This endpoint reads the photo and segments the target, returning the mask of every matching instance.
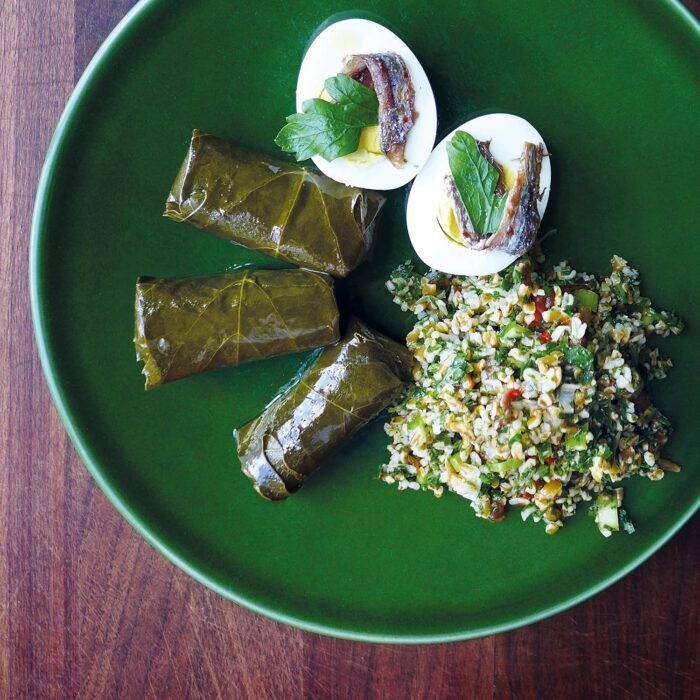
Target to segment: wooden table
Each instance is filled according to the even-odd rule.
[[[610,589],[571,611],[515,632],[464,643],[410,647],[364,644],[326,638],[283,626],[235,606],[192,580],[149,547],[123,520],[94,483],[68,441],[48,393],[34,345],[28,298],[27,264],[32,208],[37,180],[48,142],[69,94],[97,47],[134,0],[0,0],[0,698],[218,697],[231,698],[387,697],[404,698],[534,698],[541,697],[700,698],[697,597],[700,581],[700,562],[696,546],[700,522],[697,517],[652,559]],[[700,2],[688,2],[697,15]]]

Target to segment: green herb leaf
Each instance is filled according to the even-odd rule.
[[[503,212],[507,195],[499,197],[495,192],[499,177],[498,171],[483,157],[473,136],[465,132],[457,131],[447,145],[448,162],[455,183],[476,233],[481,236],[489,235],[497,229],[503,216]]]
[[[447,373],[451,381],[455,383],[463,380],[467,373],[473,372],[473,366],[468,362],[464,353],[458,352]]]
[[[593,371],[594,357],[590,350],[583,346],[578,345],[571,347],[567,347],[565,351],[565,356],[568,363],[575,367],[580,367],[583,371],[583,380],[588,381],[593,375]]]
[[[551,457],[553,453],[552,445],[549,443],[542,443],[537,445],[538,455],[541,460]]]
[[[333,100],[343,108],[346,118],[351,119],[361,128],[376,125],[378,121],[378,99],[375,91],[345,74],[341,73],[325,81],[325,88]]]
[[[305,101],[302,106],[302,112],[286,117],[287,123],[276,136],[275,143],[285,152],[294,153],[297,161],[306,160],[317,154],[329,161],[357,151],[362,128],[378,124],[378,100],[375,92],[344,74],[339,74],[328,79],[325,84],[326,89],[335,102],[331,102],[317,98]]]
[[[521,442],[522,438],[522,434],[523,433],[519,432],[510,437],[508,441],[508,446],[512,446],[514,444],[518,442]]]
[[[627,534],[633,534],[635,531],[635,527],[626,510],[622,508],[618,508],[618,513],[619,519],[623,529]]]
[[[585,450],[587,444],[588,424],[586,421],[579,429],[576,433],[568,433],[565,440],[565,444],[566,450],[571,450],[576,451]]]
[[[512,264],[503,274],[503,279],[501,284],[501,288],[507,291],[511,289],[515,286],[519,286],[523,279],[522,273]]]
[[[496,363],[501,364],[506,361],[506,359],[508,356],[510,349],[508,346],[500,346],[496,351],[494,357]]]
[[[356,151],[359,142],[360,130],[352,122],[348,123],[343,109],[336,104],[316,98],[303,103],[303,113],[288,116],[286,125],[280,131],[275,139],[275,143],[286,152],[294,153],[298,162],[319,155],[329,161]]]

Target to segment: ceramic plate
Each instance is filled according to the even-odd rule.
[[[467,119],[489,111],[521,114],[540,130],[553,156],[552,194],[543,227],[560,231],[548,247],[552,258],[567,257],[576,268],[605,273],[615,252],[643,271],[644,289],[661,307],[683,312],[689,330],[662,343],[677,362],[670,378],[658,385],[654,397],[677,427],[667,453],[685,468],[657,483],[639,479],[627,484],[626,504],[637,526],[637,534],[604,539],[583,511],[553,538],[514,513],[498,526],[475,518],[468,504],[457,496],[398,491],[375,478],[386,453],[381,421],[374,423],[334,457],[297,495],[282,503],[263,502],[239,470],[231,430],[256,415],[297,369],[303,356],[288,356],[208,373],[145,392],[132,343],[134,282],[139,275],[172,276],[216,272],[247,261],[273,267],[277,263],[160,216],[194,126],[269,154],[277,154],[273,139],[294,106],[297,71],[307,42],[324,21],[349,9],[341,2],[199,0],[195,3],[148,0],[137,5],[101,48],[71,98],[50,148],[37,199],[31,262],[33,308],[39,349],[53,397],[81,457],[116,507],[149,542],[192,576],[232,600],[273,618],[315,631],[363,640],[410,642],[462,639],[504,630],[542,618],[585,599],[630,571],[666,541],[697,508],[697,414],[700,311],[697,293],[697,182],[700,42],[698,28],[680,5],[658,0],[576,2],[469,0],[433,5],[417,0],[371,2],[373,13],[352,12],[388,25],[412,47],[430,77],[439,108],[439,138]],[[342,303],[381,330],[401,340],[411,320],[392,304],[382,285],[394,265],[412,256],[405,225],[405,189],[390,193],[374,258],[339,286]]]

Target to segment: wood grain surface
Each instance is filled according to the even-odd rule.
[[[73,86],[100,43],[132,4],[134,0],[0,0],[0,698],[529,698],[700,698],[698,626],[699,557],[696,542],[700,530],[698,517],[646,564],[594,599],[542,623],[486,639],[445,645],[408,647],[364,644],[331,639],[285,627],[238,607],[191,580],[151,548],[122,519],[94,483],[71,446],[50,399],[35,350],[28,298],[27,263],[32,209],[38,176],[50,137]]]

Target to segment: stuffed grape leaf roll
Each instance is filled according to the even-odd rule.
[[[385,201],[383,196],[375,192],[348,187],[298,165],[276,160],[194,130],[189,150],[167,200],[164,216],[176,221],[183,221],[225,239],[276,258],[338,277],[344,277],[366,259],[371,248],[377,217]]]
[[[257,270],[249,268],[231,272],[193,277],[166,279],[140,278],[136,285],[135,317],[135,345],[138,359],[143,360],[146,389],[212,368],[241,363],[280,354],[302,351],[334,343],[339,337],[339,315],[334,295],[332,278],[315,272],[302,270]]]
[[[331,453],[399,397],[411,376],[412,356],[405,347],[370,329],[357,319],[351,319],[341,341],[324,349],[315,361],[297,381],[271,403],[260,416],[234,432],[242,470],[253,482],[256,489],[264,498],[280,500],[297,490]]]

